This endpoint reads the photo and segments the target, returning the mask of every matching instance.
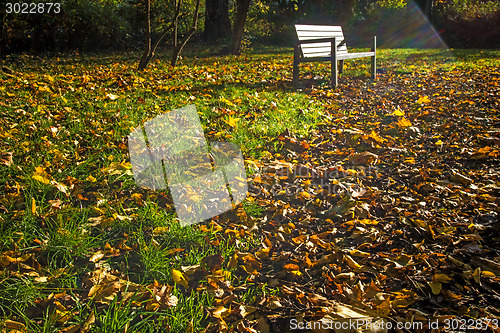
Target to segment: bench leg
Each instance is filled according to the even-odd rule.
[[[375,80],[376,78],[376,36],[374,36],[374,42],[372,50],[372,52],[375,52],[374,56],[371,57],[371,69],[372,79]]]
[[[344,65],[344,60],[340,60],[339,62],[339,66],[338,71],[339,69],[339,74],[342,74],[343,73]]]
[[[294,49],[293,69],[293,84],[296,88],[298,86],[299,72],[299,62],[300,52],[299,47],[297,44]]]
[[[337,58],[337,39],[336,36],[331,44],[331,76],[332,74],[331,80],[331,84],[335,89],[338,85],[338,79]]]

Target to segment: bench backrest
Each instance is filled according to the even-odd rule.
[[[303,25],[297,24],[295,26],[298,38],[299,41],[323,38],[332,38],[337,37],[337,45],[341,43],[344,39],[343,31],[341,26],[310,25]],[[313,57],[329,57],[331,54],[331,45],[327,42],[323,42],[321,43],[312,43],[302,44],[301,47],[302,53],[304,58]],[[347,47],[345,43],[337,50],[338,54],[347,53]]]

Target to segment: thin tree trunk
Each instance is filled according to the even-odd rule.
[[[178,21],[180,10],[182,4],[182,0],[175,0],[175,12],[173,20],[174,38],[174,48],[177,47],[178,41]]]
[[[146,19],[147,23],[146,32],[146,46],[145,51],[139,63],[138,67],[138,71],[144,70],[147,66],[153,57],[156,50],[160,43],[166,36],[171,29],[175,26],[175,35],[174,44],[177,45],[177,24],[180,13],[181,6],[182,0],[176,0],[175,4],[176,4],[173,20],[158,39],[152,47],[151,33],[150,4],[150,0],[146,0]]]
[[[427,0],[426,3],[425,9],[425,13],[431,23],[433,23],[433,0]]]
[[[151,59],[152,58],[151,37],[151,30],[150,9],[150,0],[146,0],[146,45],[144,53],[139,63],[138,68],[139,71],[144,70],[147,65]]]
[[[229,47],[229,54],[240,54],[241,50],[241,44],[243,36],[245,25],[250,4],[251,0],[237,0],[237,9]]]
[[[197,0],[192,26],[190,30],[181,41],[179,41],[178,34],[178,21],[182,4],[182,0],[175,0],[175,9],[174,16],[170,24],[153,46],[152,44],[151,37],[150,1],[151,0],[146,0],[146,13],[147,17],[146,38],[146,46],[145,51],[139,63],[138,68],[139,71],[145,69],[153,57],[158,46],[163,39],[173,27],[174,33],[174,47],[170,66],[175,67],[180,54],[187,42],[197,30],[197,26],[199,14],[200,0]]]
[[[193,21],[191,29],[185,36],[181,41],[181,42],[174,46],[174,48],[171,60],[171,67],[175,67],[179,56],[183,48],[191,37],[196,32],[197,28],[198,18],[199,14],[200,0],[197,0],[196,5],[195,13],[194,14]],[[181,0],[179,0],[179,9],[180,7]],[[177,36],[174,36],[175,40],[177,40]]]

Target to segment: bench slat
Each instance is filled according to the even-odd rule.
[[[307,46],[309,47],[302,47],[302,50],[304,58],[306,58],[318,56],[318,53],[321,53],[321,56],[330,56],[331,54],[331,48],[330,46],[326,47],[311,47]],[[340,55],[344,54],[348,54],[346,49],[345,47],[340,49],[336,53]]]
[[[301,44],[301,48],[307,49],[310,48],[329,48],[331,51],[331,42],[326,42],[324,43],[313,43]],[[347,52],[347,49],[345,45],[339,46],[340,42],[339,44],[338,39],[336,45],[337,47],[337,51],[343,51]]]
[[[317,57],[328,57],[330,56],[330,52],[311,52],[307,54],[308,55],[303,58],[307,59]]]
[[[318,31],[297,31],[298,39],[301,40],[323,38],[332,37],[330,38],[336,37],[344,40],[344,36],[342,32],[330,32],[326,31],[322,32]]]
[[[331,51],[331,47],[317,47],[311,48],[313,47],[306,47],[308,48],[303,48],[302,50],[306,58],[310,56],[314,53],[325,53],[328,55],[330,55]],[[338,50],[337,54],[346,54],[348,53],[347,50],[343,49],[345,50]]]
[[[303,31],[301,30],[312,31],[342,31],[342,27],[340,26],[317,25],[306,25],[296,24],[295,27],[297,31]]]

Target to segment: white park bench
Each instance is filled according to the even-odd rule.
[[[372,79],[376,79],[376,36],[374,36],[373,49],[369,52],[348,53],[347,48],[341,26],[309,25],[299,25],[295,25],[298,39],[294,49],[293,78],[294,85],[297,85],[299,76],[299,63],[306,62],[331,61],[331,78],[332,86],[337,87],[338,83],[338,72],[343,73],[344,60],[365,57],[371,57],[371,73]],[[339,66],[337,68],[337,62],[339,62]]]

